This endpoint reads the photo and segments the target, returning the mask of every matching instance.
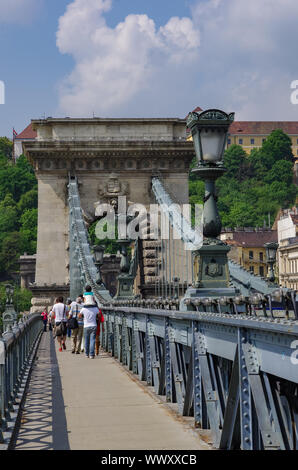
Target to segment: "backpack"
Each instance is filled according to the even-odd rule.
[[[67,323],[67,327],[71,329],[77,329],[78,327],[78,322],[77,320],[78,308],[76,304],[76,314],[75,318],[73,315],[70,319],[68,319]]]

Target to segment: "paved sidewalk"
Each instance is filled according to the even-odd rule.
[[[70,340],[67,338],[67,351],[59,352],[56,340],[55,344],[55,354],[49,354],[51,340],[49,332],[43,336],[25,406],[24,419],[16,446],[17,449],[34,449],[111,450],[135,450],[139,449],[152,450],[168,449],[173,450],[196,450],[211,449],[188,425],[174,417],[168,408],[148,393],[112,358],[103,352],[93,360],[87,359],[83,353],[79,355],[71,354]],[[51,396],[53,400],[53,413],[51,417]],[[55,356],[58,358],[59,374],[57,365]]]
[[[20,428],[17,435],[14,448],[17,450],[53,450],[55,449],[66,450],[70,449],[68,439],[64,405],[59,371],[54,344],[52,337],[52,333],[48,332],[42,335],[42,336],[33,367],[20,422]]]

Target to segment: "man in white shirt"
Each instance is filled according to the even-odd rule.
[[[77,319],[78,327],[72,329],[72,353],[80,354],[82,340],[84,327],[84,322],[83,318],[79,318],[79,314],[83,306],[83,296],[78,296],[77,300],[72,302],[70,308],[70,312],[68,316],[68,318],[72,318],[72,317]]]
[[[66,307],[63,302],[63,297],[58,297],[56,302],[52,310],[55,320],[56,334],[58,342],[60,346],[58,351],[62,352],[62,346],[65,350],[66,349],[66,345],[65,344],[67,328],[66,323],[67,322]],[[61,333],[59,336],[57,333],[59,329],[57,331],[57,327],[60,326],[61,324]]]
[[[95,343],[97,326],[97,322],[99,311],[98,307],[83,307],[80,312],[81,313],[77,316],[84,319],[84,327],[85,349],[86,358],[87,357],[94,359],[95,353]]]

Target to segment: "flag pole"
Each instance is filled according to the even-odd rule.
[[[15,130],[13,126],[13,148],[12,157],[14,164],[16,163],[15,154],[15,137],[17,136],[17,132]]]
[[[15,162],[15,153],[14,146],[14,142],[15,134],[14,136],[15,132],[14,127],[13,128],[13,144],[12,157],[14,164]]]

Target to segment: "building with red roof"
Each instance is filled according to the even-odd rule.
[[[14,138],[14,157],[15,159],[19,158],[19,156],[23,154],[22,142],[26,141],[35,140],[37,136],[37,134],[33,129],[31,122],[23,131]]]

